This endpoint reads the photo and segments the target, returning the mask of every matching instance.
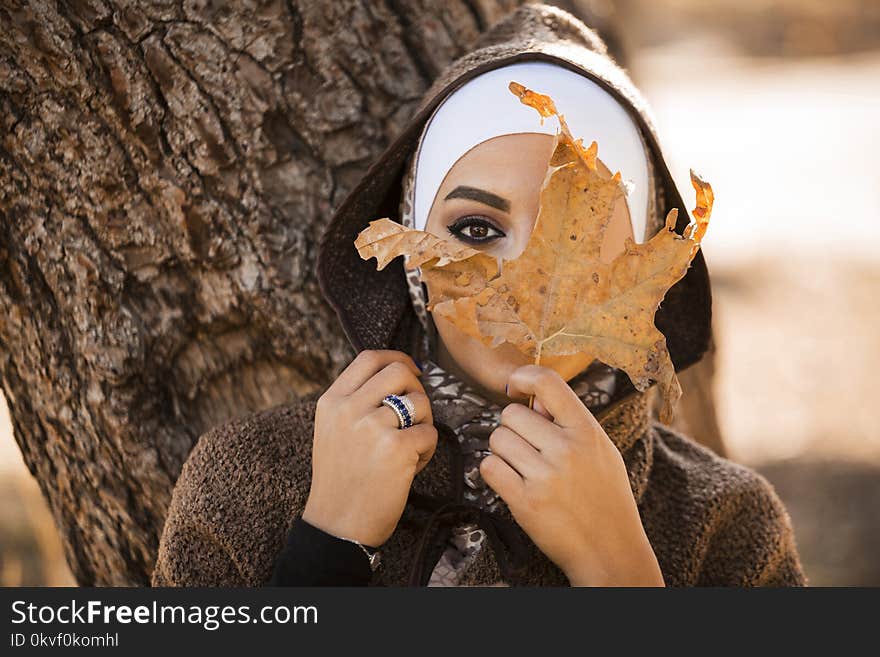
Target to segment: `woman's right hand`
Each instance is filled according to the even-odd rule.
[[[411,357],[398,350],[366,350],[361,351],[317,401],[312,456],[312,476],[310,492],[302,517],[305,521],[330,534],[356,540],[370,547],[379,547],[391,536],[403,512],[413,479],[433,456],[437,442],[437,431],[433,424],[430,402],[418,378],[421,373]],[[396,412],[381,403],[386,394],[407,395],[416,408],[412,427],[399,430]]]

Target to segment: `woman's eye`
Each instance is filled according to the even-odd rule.
[[[476,215],[471,215],[460,218],[447,227],[451,234],[464,241],[473,244],[477,244],[486,243],[505,236],[504,232],[497,228],[483,217]]]

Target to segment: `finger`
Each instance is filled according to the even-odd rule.
[[[374,375],[392,362],[399,362],[410,367],[416,377],[422,373],[411,357],[403,352],[395,350],[362,350],[327,389],[335,395],[344,396],[349,395],[360,389],[362,385]]]
[[[413,392],[406,395],[413,403],[415,407],[415,413],[412,419],[412,425],[425,424],[433,427],[433,421],[430,402],[426,394],[419,392]],[[391,427],[399,427],[399,420],[396,412],[380,400],[377,407],[374,403],[368,412],[375,413],[380,420],[382,426]]]
[[[552,421],[552,416],[550,412],[545,408],[543,404],[539,399],[535,398],[533,401],[532,411],[533,410],[538,413],[544,417]]]
[[[502,497],[511,509],[518,507],[523,498],[524,492],[524,480],[507,462],[498,455],[490,454],[481,461],[479,468],[482,478],[498,495]]]
[[[416,473],[420,472],[427,464],[433,456],[437,447],[438,434],[436,428],[433,424],[419,424],[408,428],[400,430],[401,439],[408,445],[412,445],[419,455],[419,461],[416,469]]]
[[[500,457],[511,466],[525,479],[529,479],[535,476],[538,471],[544,464],[540,453],[528,442],[521,436],[506,426],[499,426],[490,434],[489,445],[492,452]]]
[[[553,417],[554,423],[564,427],[576,426],[583,423],[586,415],[590,415],[584,404],[563,378],[554,370],[546,367],[535,365],[524,365],[516,369],[510,374],[508,382],[508,397],[526,397],[533,395]]]
[[[398,362],[392,362],[375,374],[356,391],[350,396],[357,406],[365,410],[378,407],[387,394],[405,395],[413,402],[415,409],[414,423],[428,419],[432,420],[430,403],[418,378],[404,365]]]
[[[433,417],[431,404],[428,395],[423,392],[417,391],[410,392],[405,395],[413,404],[415,411],[412,420],[413,424],[426,423],[433,426]]]
[[[514,403],[506,405],[499,416],[501,424],[515,432],[532,445],[535,450],[545,451],[556,441],[562,439],[558,434],[560,427],[554,423],[552,418],[548,418],[519,403]]]

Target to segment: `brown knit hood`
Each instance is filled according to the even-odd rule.
[[[599,36],[567,12],[542,5],[524,5],[491,28],[476,45],[475,50],[452,63],[429,88],[414,116],[390,146],[382,153],[336,211],[322,237],[317,258],[317,276],[323,295],[336,311],[348,338],[355,349],[396,349],[417,356],[423,343],[424,330],[412,306],[400,257],[378,272],[374,261],[361,259],[354,245],[355,237],[374,219],[387,216],[400,222],[399,205],[407,162],[417,146],[421,134],[434,109],[456,88],[482,72],[511,63],[532,60],[553,62],[590,78],[611,93],[630,113],[642,133],[652,157],[660,206],[656,211],[662,218],[673,207],[680,209],[677,232],[682,233],[690,216],[662,155],[648,106],[624,71],[613,62]],[[708,348],[711,330],[711,299],[710,282],[702,251],[698,251],[686,275],[668,292],[656,315],[657,326],[664,334],[677,372],[697,362]],[[615,396],[616,400],[635,391],[625,375]]]

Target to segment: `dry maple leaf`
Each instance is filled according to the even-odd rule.
[[[626,196],[619,171],[612,176],[602,173],[597,165],[598,148],[595,141],[586,149],[580,139],[575,140],[550,98],[511,81],[509,90],[545,117],[557,114],[560,124],[541,194],[539,215],[524,251],[516,259],[504,260],[424,231],[410,230],[387,218],[372,221],[354,243],[362,258],[377,257],[377,269],[382,269],[394,258],[404,254],[406,269],[421,267],[421,275],[428,288],[428,310],[449,320],[461,331],[493,348],[508,341],[539,364],[542,356],[584,354],[627,373],[637,390],[643,391],[656,381],[664,400],[660,420],[670,422],[681,391],[663,334],[654,325],[655,312],[669,288],[684,276],[705,234],[714,200],[711,187],[691,171],[691,180],[698,197],[693,219],[681,236],[674,232],[678,210],[670,210],[664,228],[642,245],[627,237],[624,250],[609,263],[600,261],[600,248],[616,204]]]

